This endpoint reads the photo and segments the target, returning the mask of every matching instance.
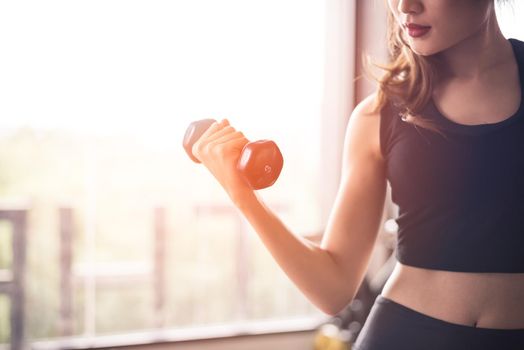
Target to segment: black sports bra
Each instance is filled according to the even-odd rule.
[[[509,38],[518,64],[522,95],[519,110],[507,119],[493,124],[466,125],[456,123],[443,116],[431,102],[425,109],[424,115],[438,122],[445,132],[446,138],[436,132],[402,121],[396,108],[389,104],[382,112],[380,127],[381,150],[386,161],[387,178],[390,183],[393,202],[398,205],[399,213],[397,218],[398,234],[396,257],[403,264],[431,269],[468,272],[491,272],[524,273],[524,42]]]

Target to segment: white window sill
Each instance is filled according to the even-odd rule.
[[[228,338],[250,335],[276,334],[280,333],[312,331],[330,319],[328,316],[315,317],[280,320],[248,321],[233,323],[186,328],[166,329],[149,330],[140,332],[126,333],[114,335],[105,335],[89,337],[82,336],[35,341],[30,343],[30,349],[37,350],[78,349],[106,349],[109,347],[147,345],[162,343]]]

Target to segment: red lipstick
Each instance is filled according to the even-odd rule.
[[[406,29],[407,27],[408,33],[411,37],[416,38],[420,37],[426,34],[431,28],[431,26],[425,26],[412,23],[406,23],[405,25]]]

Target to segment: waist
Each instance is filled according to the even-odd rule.
[[[476,327],[510,329],[524,329],[524,273],[480,273],[458,272],[425,269],[401,264],[397,262],[396,266],[385,285],[381,295],[422,313],[448,322]]]

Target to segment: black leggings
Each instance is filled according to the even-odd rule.
[[[452,323],[432,317],[414,310],[380,295],[376,299],[371,309],[368,317],[352,349],[357,350],[440,350],[458,350],[473,349],[477,350],[490,349],[503,350],[524,349],[524,329],[502,329],[480,328]]]

